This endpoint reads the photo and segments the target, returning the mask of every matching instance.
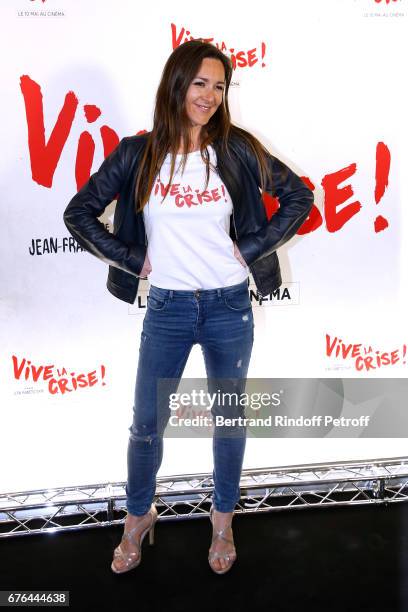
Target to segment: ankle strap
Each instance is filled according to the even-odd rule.
[[[136,526],[135,528],[134,528],[127,532],[124,532],[123,537],[124,539],[128,539],[129,540],[140,550],[140,546],[139,542],[137,542],[133,536],[133,534],[137,528]]]
[[[225,528],[215,532],[215,533],[213,536],[212,541],[214,541],[217,537],[221,538],[227,542],[232,544],[235,543],[231,539],[224,536],[224,533],[229,526],[225,527]]]

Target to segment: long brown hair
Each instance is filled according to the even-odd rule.
[[[187,90],[199,71],[204,58],[215,58],[223,63],[225,74],[225,85],[222,103],[206,125],[202,127],[200,147],[201,156],[206,165],[206,190],[209,180],[209,155],[206,147],[216,141],[220,144],[221,151],[230,157],[229,138],[234,135],[240,137],[254,154],[257,161],[262,190],[271,176],[264,155],[269,153],[258,139],[245,130],[232,124],[228,102],[228,92],[233,72],[232,61],[214,45],[199,38],[182,44],[173,51],[165,64],[157,91],[152,132],[148,134],[146,146],[137,171],[135,193],[136,212],[141,211],[148,201],[154,182],[167,154],[171,157],[169,186],[172,182],[178,149],[181,142],[184,150],[181,161],[181,168],[184,169],[187,159],[187,152],[191,150],[190,122],[184,107]]]

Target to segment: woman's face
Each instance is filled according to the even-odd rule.
[[[192,127],[204,126],[214,114],[222,102],[225,85],[225,73],[223,64],[220,60],[213,58],[204,58],[198,71],[187,91],[185,101],[185,107],[187,115],[191,121]]]

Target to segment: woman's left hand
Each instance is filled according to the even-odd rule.
[[[247,265],[240,252],[237,246],[235,241],[233,242],[234,248],[234,255],[238,260],[244,267],[247,267]]]

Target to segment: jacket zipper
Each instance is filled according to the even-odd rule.
[[[234,211],[234,205],[231,198],[232,206],[232,216],[233,222],[236,238],[237,241],[238,239],[238,235],[235,222]]]
[[[238,233],[236,228],[234,212],[234,204],[231,196],[232,210],[232,214],[233,224],[235,232],[236,238],[238,241]],[[219,169],[218,164],[217,164],[216,168],[217,172],[224,184],[225,186],[225,182]]]
[[[145,245],[147,248],[147,235],[145,225],[143,214],[143,211],[141,211],[142,218],[144,230],[144,237]]]
[[[231,196],[232,210],[232,216],[233,224],[235,232],[236,240],[239,238],[236,226],[234,212],[234,205],[232,197]],[[216,168],[217,172],[224,184],[225,186],[225,182],[220,171],[217,162]],[[248,284],[249,286],[249,282],[248,280]],[[249,265],[248,268],[250,269]]]
[[[235,222],[234,209],[234,204],[232,199],[231,197],[232,209],[232,216],[233,224],[235,232],[236,240],[239,238]],[[258,288],[257,289],[257,295],[260,296],[262,296],[261,295]],[[248,278],[248,287],[249,285],[249,276]],[[248,269],[250,269],[249,265],[248,267],[247,265]],[[218,166],[217,169],[218,171]],[[252,271],[251,272],[252,274]]]

